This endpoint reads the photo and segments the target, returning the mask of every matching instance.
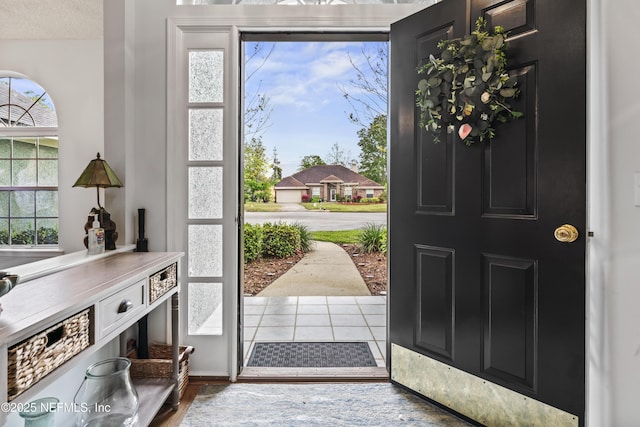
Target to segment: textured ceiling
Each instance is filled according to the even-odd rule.
[[[0,39],[34,40],[55,39],[103,39],[103,0],[0,0]]]

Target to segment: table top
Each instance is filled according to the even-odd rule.
[[[62,319],[72,315],[115,292],[139,281],[181,258],[184,254],[180,252],[124,252],[71,267],[18,285],[9,293],[0,298],[2,309],[0,316],[0,344],[11,344],[25,338],[49,325],[57,319]]]

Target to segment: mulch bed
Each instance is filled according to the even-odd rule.
[[[245,265],[244,272],[244,293],[247,295],[256,295],[301,260],[304,254],[300,253],[292,257],[283,259],[269,258],[265,258],[254,261]],[[359,246],[354,244],[342,245],[343,249],[348,253],[369,289],[372,295],[385,295],[387,288],[387,259],[386,254],[378,253],[363,253],[359,250]]]

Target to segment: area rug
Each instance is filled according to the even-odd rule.
[[[256,342],[247,365],[249,367],[377,367],[376,362],[367,343],[363,342]]]
[[[399,426],[444,426],[448,427],[469,426],[469,424],[433,405],[389,383],[300,383],[296,384],[234,383],[229,385],[206,385],[202,387],[182,421],[181,427],[189,427],[268,426],[289,427],[376,426],[392,427]]]

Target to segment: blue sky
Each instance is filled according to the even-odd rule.
[[[365,60],[362,50],[367,43],[370,47],[366,50],[371,53],[381,43],[363,42],[278,42],[266,62],[246,83],[246,96],[258,91],[267,95],[272,111],[268,127],[263,135],[263,141],[270,159],[276,146],[284,177],[297,172],[302,157],[306,155],[318,155],[324,159],[336,142],[345,152],[349,151],[352,158],[358,160],[359,152],[357,132],[360,128],[348,120],[348,116],[354,109],[344,98],[339,86],[345,87],[349,93],[355,92],[348,82],[356,78],[356,73],[349,59],[349,54],[354,61],[362,65]],[[260,61],[253,60],[245,69],[245,75],[250,75]],[[249,41],[245,45],[245,52],[252,52],[254,43]],[[273,43],[264,43],[266,48]]]

